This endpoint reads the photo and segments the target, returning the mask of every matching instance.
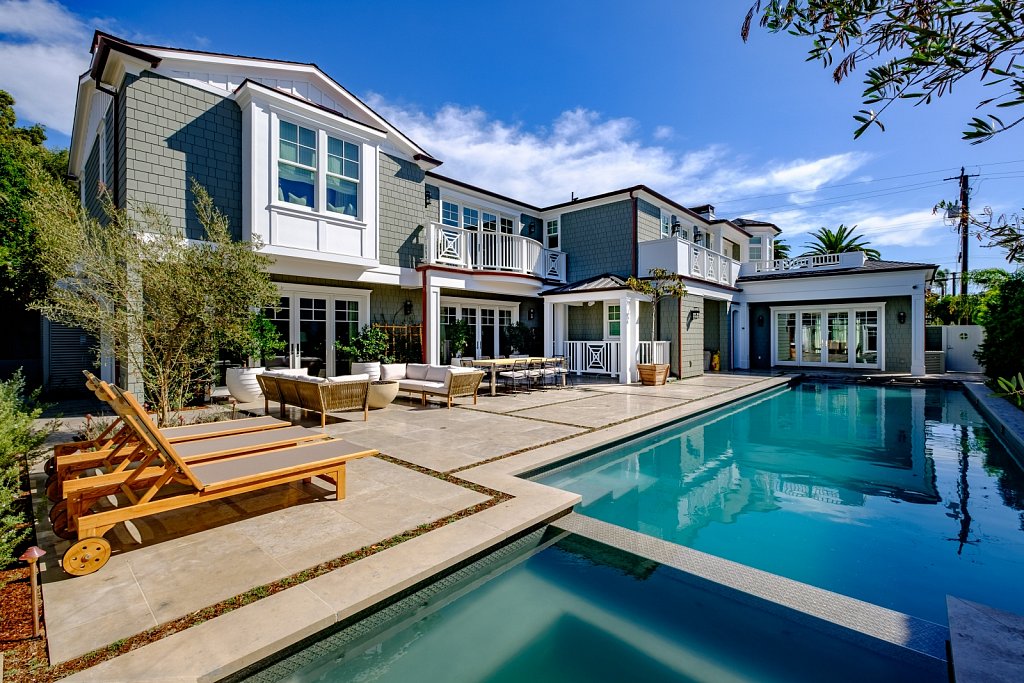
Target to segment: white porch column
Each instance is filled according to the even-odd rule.
[[[544,317],[543,330],[543,353],[545,357],[551,357],[555,354],[553,341],[557,338],[556,305],[551,302],[550,298],[545,298],[543,313]]]
[[[440,365],[440,335],[441,321],[440,306],[441,290],[439,286],[432,285],[428,274],[426,284],[426,310],[423,315],[426,322],[426,335],[427,364]]]
[[[567,355],[568,327],[568,316],[569,306],[566,302],[555,305],[554,348],[554,353],[562,355]]]
[[[911,326],[911,375],[916,376],[925,375],[925,297],[923,292],[912,294]]]
[[[731,324],[733,348],[733,367],[737,369],[750,369],[750,351],[749,347],[750,333],[748,328],[749,322],[749,310],[746,302],[730,305],[731,317],[730,324]]]
[[[620,383],[627,384],[633,381],[637,373],[636,367],[637,363],[636,359],[639,339],[639,300],[634,299],[628,295],[624,295],[619,299],[621,321],[620,328]]]

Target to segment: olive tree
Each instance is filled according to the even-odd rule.
[[[40,232],[41,261],[53,285],[32,305],[52,320],[82,328],[113,350],[144,383],[146,398],[157,412],[160,425],[166,424],[171,414],[201,392],[211,379],[220,348],[243,347],[251,341],[253,319],[259,309],[277,303],[275,289],[268,275],[269,258],[259,252],[260,242],[232,240],[228,218],[216,208],[207,192],[193,181],[196,214],[206,234],[203,240],[188,240],[156,206],[131,204],[127,209],[115,208],[107,196],[104,222],[86,214],[74,198],[58,191],[54,183],[44,183],[30,205]]]

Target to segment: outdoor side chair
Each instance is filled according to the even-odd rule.
[[[518,359],[509,366],[509,370],[499,372],[498,375],[503,380],[505,388],[512,393],[517,393],[521,387],[528,386],[530,379],[528,372],[528,363],[526,359]]]

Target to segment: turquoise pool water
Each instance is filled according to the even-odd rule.
[[[647,681],[728,683],[750,681],[798,683],[802,681],[944,681],[945,662],[873,642],[854,642],[831,627],[787,617],[788,610],[706,588],[687,575],[573,535],[545,548],[526,552],[485,569],[470,568],[383,611],[384,618],[371,618],[323,640],[253,676],[251,682],[288,681],[292,683],[374,681],[379,683],[421,681],[512,683],[546,683]]]
[[[683,423],[535,479],[583,495],[580,513],[751,566],[945,625],[946,593],[1024,614],[1024,512],[1024,474],[962,392],[953,390],[893,388],[807,382],[762,399]]]

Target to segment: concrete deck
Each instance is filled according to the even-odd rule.
[[[39,542],[49,552],[43,563],[43,594],[51,663],[65,661],[246,591],[490,499],[459,484],[461,479],[509,494],[511,499],[284,591],[80,673],[68,680],[216,680],[481,552],[518,533],[566,512],[579,500],[576,495],[520,479],[516,475],[640,432],[789,382],[789,377],[713,374],[659,387],[592,385],[514,395],[482,396],[476,406],[463,400],[452,410],[402,399],[362,421],[360,412],[330,416],[326,432],[398,460],[366,459],[349,464],[347,499],[336,502],[330,489],[298,483],[140,520],[109,532],[115,556],[96,574],[71,579],[58,567],[67,543],[56,538],[47,528],[45,495],[35,492]],[[405,462],[452,476],[444,480],[405,466]],[[318,415],[303,420],[295,410],[289,414],[304,425],[319,426]],[[33,479],[40,487],[44,478],[40,472]]]

